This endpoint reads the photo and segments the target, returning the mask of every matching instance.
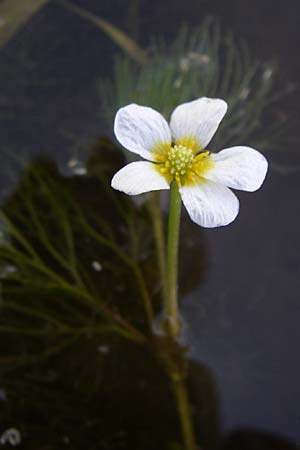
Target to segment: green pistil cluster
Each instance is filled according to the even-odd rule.
[[[196,153],[195,150],[187,146],[180,144],[175,144],[175,145],[166,149],[166,152],[157,159],[158,164],[155,165],[157,169],[165,178],[170,185],[174,179],[179,187],[193,185],[197,182],[199,183],[203,178],[203,174],[213,166],[213,162],[209,156],[210,155],[209,151],[205,151]]]
[[[202,181],[203,181],[203,176],[205,172],[213,167],[213,161],[211,160],[209,151],[204,151],[196,153],[195,150],[187,146],[180,144],[175,144],[175,145],[167,149],[164,155],[158,160],[157,169],[165,178],[170,185],[174,179],[179,187],[186,186],[191,186]]]
[[[194,155],[192,150],[182,145],[174,145],[169,151],[165,165],[171,175],[177,177],[175,178],[185,175],[188,169],[191,169],[193,165]]]

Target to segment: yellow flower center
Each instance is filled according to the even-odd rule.
[[[170,149],[168,153],[167,159],[164,166],[168,169],[170,174],[177,176],[181,176],[185,175],[187,170],[192,168],[194,157],[193,151],[190,149],[182,145],[176,145]]]
[[[176,145],[166,148],[163,152],[161,147],[156,159],[159,164],[157,164],[157,168],[159,171],[167,180],[170,184],[174,178],[179,186],[198,184],[199,182],[204,181],[203,174],[212,167],[213,163],[209,155],[208,151],[197,153],[192,149],[182,144],[174,144]]]

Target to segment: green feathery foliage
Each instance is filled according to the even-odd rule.
[[[210,148],[217,150],[226,146],[240,144],[255,145],[262,149],[279,145],[279,137],[284,128],[284,120],[273,116],[272,105],[278,98],[278,92],[275,96],[275,67],[271,64],[261,64],[252,57],[246,44],[242,41],[236,39],[231,32],[223,31],[217,21],[207,18],[199,28],[192,30],[184,26],[174,41],[168,45],[163,37],[155,40],[148,51],[148,63],[141,65],[136,64],[126,55],[117,55],[115,62],[113,80],[101,80],[99,84],[100,95],[104,116],[111,125],[116,110],[120,107],[133,102],[155,108],[168,118],[173,109],[180,104],[203,96],[224,98],[228,103],[230,108],[213,141]]]
[[[112,162],[104,162],[95,155],[90,162],[89,176],[68,178],[61,177],[53,164],[36,161],[24,174],[16,191],[2,208],[1,227],[0,262],[2,293],[0,324],[0,334],[5,334],[10,341],[7,357],[2,352],[1,357],[3,362],[18,364],[41,356],[39,349],[45,351],[45,356],[52,354],[80,336],[114,333],[137,342],[143,342],[145,338],[139,327],[145,331],[144,322],[151,324],[153,312],[150,297],[142,269],[147,260],[153,258],[151,233],[146,206],[138,207],[126,197],[121,199],[109,186],[109,179],[116,162],[114,158],[117,154],[111,144],[102,141],[99,147],[104,155],[109,150]],[[105,211],[105,218],[98,212]],[[20,340],[21,335],[29,338]]]

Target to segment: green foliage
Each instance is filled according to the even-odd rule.
[[[177,105],[203,96],[223,98],[229,103],[229,110],[210,148],[218,150],[222,147],[240,144],[255,145],[261,148],[279,146],[279,137],[283,130],[284,119],[277,116],[275,121],[271,106],[278,97],[278,92],[275,98],[275,67],[270,64],[261,64],[250,56],[247,45],[242,41],[237,40],[232,33],[222,30],[217,21],[208,18],[194,31],[184,26],[170,45],[162,38],[155,40],[149,50],[148,63],[141,66],[132,62],[127,55],[118,56],[115,61],[113,80],[102,80],[99,84],[100,96],[105,117],[110,125],[118,108],[132,102],[153,107],[168,117]]]
[[[65,178],[59,175],[55,166],[48,162],[38,161],[32,164],[24,174],[15,193],[4,206],[2,212],[2,241],[0,247],[0,262],[2,282],[2,298],[0,322],[0,334],[6,335],[6,343],[1,354],[1,360],[9,366],[22,364],[42,355],[46,357],[57,352],[80,337],[113,333],[138,342],[143,342],[145,338],[139,328],[144,329],[147,322],[150,297],[143,273],[144,266],[153,267],[152,235],[146,206],[138,207],[126,197],[121,197],[110,188],[109,180],[118,160],[114,147],[107,142],[102,141],[88,163],[89,177]],[[99,154],[106,154],[110,151],[110,162],[102,160]],[[156,275],[149,269],[148,278],[157,279]],[[153,282],[153,289],[157,289]]]
[[[160,227],[161,215],[157,202],[158,198],[154,196],[150,202],[134,203],[131,198],[111,189],[110,182],[112,175],[124,162],[118,149],[107,140],[100,140],[92,151],[87,163],[87,176],[62,177],[53,163],[45,160],[36,160],[25,170],[15,191],[3,205],[0,220],[0,280],[1,284],[0,327],[0,359],[3,372],[57,354],[75,342],[111,335],[128,339],[138,343],[144,343],[152,330],[153,317],[161,310],[161,296],[162,280],[156,260],[155,245],[156,227]],[[202,267],[206,249],[199,250],[199,231],[193,237],[190,230],[189,235],[193,242],[193,250],[188,241],[183,243],[180,283],[183,292],[189,290],[199,279],[198,274],[189,272],[189,258],[197,259],[198,267]]]
[[[174,432],[176,410],[166,373],[170,367],[177,371],[177,364],[183,372],[181,350],[169,345],[164,338],[152,336],[152,317],[161,311],[160,299],[161,281],[157,266],[151,216],[151,208],[156,202],[147,202],[137,205],[128,197],[110,189],[111,175],[124,163],[120,153],[109,141],[101,140],[93,150],[87,162],[87,176],[62,177],[52,162],[41,160],[34,161],[24,172],[14,193],[3,206],[0,221],[0,267],[2,291],[0,322],[0,381],[8,399],[0,415],[3,424],[17,423],[22,435],[32,437],[24,440],[24,448],[55,449],[69,442],[75,448],[145,448],[167,448],[180,439],[179,428]],[[204,253],[193,243],[193,250],[188,244],[183,254],[182,286],[190,290],[190,265],[183,260],[188,256],[202,259]]]

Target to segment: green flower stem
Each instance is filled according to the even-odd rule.
[[[173,380],[173,386],[176,399],[177,403],[178,414],[180,419],[182,434],[184,445],[185,450],[200,450],[200,447],[197,445],[194,432],[192,421],[192,416],[186,385],[184,379],[178,380]]]
[[[179,237],[180,227],[181,205],[181,198],[177,184],[174,180],[171,186],[170,207],[169,212],[168,231],[167,254],[167,297],[165,303],[165,308],[166,324],[168,331],[172,337],[177,337],[180,331],[180,326],[178,310],[178,257]]]
[[[177,183],[173,181],[171,188],[168,228],[167,257],[167,296],[165,304],[165,311],[167,332],[171,338],[176,339],[180,332],[180,326],[178,300],[178,256],[180,228],[181,206],[181,199]],[[176,376],[176,374],[170,373],[169,375],[172,383],[177,404],[178,413],[180,421],[185,450],[199,450],[196,442],[193,425],[191,412],[186,384],[184,379]]]

